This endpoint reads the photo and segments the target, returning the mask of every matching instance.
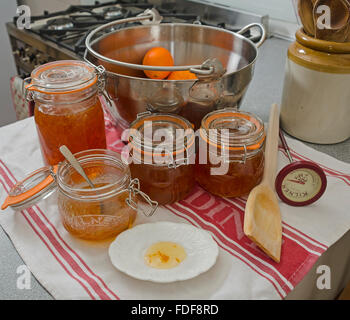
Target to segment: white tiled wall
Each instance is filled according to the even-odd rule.
[[[295,32],[299,27],[296,15],[295,10],[294,4],[296,4],[297,0],[207,0],[210,2],[216,3],[246,11],[269,16],[269,29],[270,33],[278,36],[283,38],[292,39],[294,38]]]
[[[242,9],[243,10],[249,11],[261,14],[269,14],[270,17],[274,19],[282,20],[290,22],[296,22],[296,18],[293,5],[293,0],[208,0],[211,2],[222,4]]]

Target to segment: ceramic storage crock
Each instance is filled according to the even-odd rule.
[[[313,143],[330,144],[342,142],[350,137],[350,43],[341,43],[324,41],[309,37],[300,29],[296,34],[296,41],[289,46],[281,109],[281,125],[286,132],[299,139]]]

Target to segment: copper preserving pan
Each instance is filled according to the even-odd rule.
[[[264,27],[259,24],[252,24],[235,33],[223,29],[195,24],[168,23],[160,24],[161,18],[155,10],[148,10],[136,17],[114,21],[94,29],[87,37],[85,59],[96,66],[102,65],[106,71],[106,87],[109,98],[114,102],[110,111],[115,120],[126,127],[136,119],[137,114],[150,110],[157,112],[169,112],[181,114],[196,124],[207,113],[215,109],[230,106],[238,106],[252,78],[254,66],[257,56],[257,48],[264,42],[266,35]],[[142,60],[148,49],[158,46],[165,47],[171,52],[175,62],[175,67],[142,66]],[[190,70],[198,75],[199,80],[154,80],[145,77],[143,70],[171,71],[180,70]],[[255,27],[261,30],[261,39],[256,45],[241,34]],[[142,25],[123,28],[116,30],[112,28],[117,24],[140,21]]]

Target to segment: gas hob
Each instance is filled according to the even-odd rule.
[[[32,16],[30,29],[18,29],[16,25],[17,17],[14,17],[13,22],[7,23],[7,28],[18,73],[21,77],[27,77],[35,67],[54,60],[71,59],[82,59],[85,49],[85,40],[90,31],[98,26],[114,20],[126,18],[138,15],[147,9],[156,8],[163,18],[162,23],[195,23],[223,28],[232,31],[237,31],[249,23],[258,22],[268,28],[268,17],[244,13],[231,8],[207,3],[182,0],[159,1],[155,0],[125,0],[121,1],[112,1],[105,3],[100,3],[96,1],[94,5],[73,5],[62,11],[54,12],[44,11],[42,15]],[[260,38],[260,33],[253,30],[244,35],[254,41]],[[121,24],[114,28],[125,28],[126,24]]]

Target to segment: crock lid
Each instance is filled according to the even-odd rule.
[[[203,118],[200,133],[201,137],[208,143],[221,149],[232,150],[255,150],[261,147],[265,139],[264,123],[256,116],[247,112],[238,111],[235,109],[225,109],[214,111],[208,114]]]
[[[162,156],[162,154],[157,154],[156,151],[158,147],[166,149],[173,154],[182,152],[192,146],[195,139],[193,127],[189,121],[184,118],[173,114],[153,113],[147,113],[140,116],[131,124],[130,129],[129,141],[133,146],[135,148],[143,153],[149,153],[153,155],[157,155]]]
[[[1,207],[2,210],[6,209],[9,206],[13,208],[22,208],[27,207],[36,202],[50,195],[56,188],[56,184],[53,176],[57,171],[57,166],[52,167],[44,167],[37,170],[33,172],[26,177],[21,181],[17,182],[11,189],[8,196],[5,200]]]
[[[25,87],[29,90],[50,94],[69,93],[77,92],[88,88],[97,82],[97,76],[94,70],[95,69],[85,62],[72,60],[62,60],[60,61],[51,62],[40,66],[33,70],[31,74],[31,83]]]

